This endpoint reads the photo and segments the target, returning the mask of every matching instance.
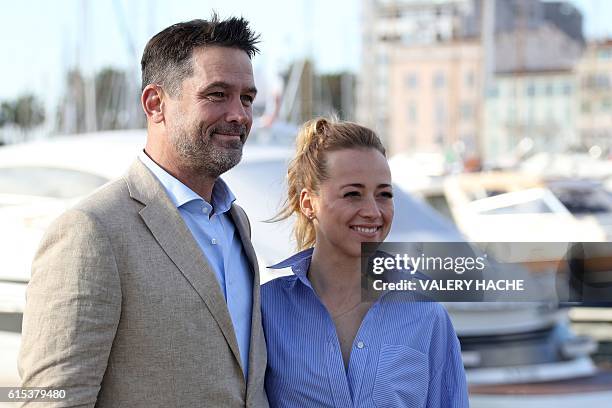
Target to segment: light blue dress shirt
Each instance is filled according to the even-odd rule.
[[[147,156],[144,151],[139,154],[139,158],[148,169],[154,174],[164,187],[170,199],[176,206],[179,213],[198,244],[216,276],[225,299],[233,324],[239,348],[245,380],[247,378],[251,328],[253,279],[251,268],[242,247],[240,237],[228,212],[235,198],[226,183],[220,177],[214,184],[210,204],[196,193],[167,172]],[[206,338],[202,338],[202,347],[205,347]]]
[[[309,248],[272,267],[276,269],[291,267],[294,275],[278,278],[263,285],[261,290],[263,323],[268,350],[268,363],[265,381],[265,387],[271,408],[280,407],[397,407],[462,408],[469,407],[466,380],[457,337],[445,309],[439,303],[407,301],[403,293],[386,293],[375,302],[366,315],[354,340],[347,369],[345,369],[336,330],[331,317],[315,292],[307,277],[312,252]]]

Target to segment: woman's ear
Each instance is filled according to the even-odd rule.
[[[164,120],[163,105],[164,107],[163,100],[164,95],[161,87],[155,84],[149,84],[144,89],[141,96],[141,103],[148,120],[154,123],[160,123]]]
[[[314,195],[307,188],[303,188],[300,193],[300,209],[303,215],[307,218],[311,220],[316,217],[316,199]]]

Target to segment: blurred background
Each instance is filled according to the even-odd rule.
[[[609,242],[612,237],[612,25],[612,2],[601,0],[434,0],[240,1],[76,0],[44,1],[3,1],[0,27],[0,227],[0,386],[18,385],[15,363],[27,280],[32,256],[44,229],[57,214],[106,181],[122,174],[143,144],[145,119],[140,106],[140,56],[149,37],[175,22],[209,17],[214,9],[221,17],[244,16],[261,35],[260,53],[253,61],[258,94],[254,109],[256,117],[245,160],[230,178],[251,217],[258,221],[273,215],[281,199],[283,168],[298,125],[316,115],[333,115],[374,128],[387,145],[394,181],[403,194],[397,196],[396,240],[407,239],[407,231],[418,231],[435,240],[465,240],[485,242]],[[588,402],[594,407],[609,406],[612,396],[612,312],[603,301],[569,305],[554,298],[546,305],[448,305],[462,343],[473,407],[487,407],[565,407]],[[283,240],[272,246],[269,227],[256,222],[253,235],[262,264],[284,258],[291,250]],[[530,260],[535,269],[516,273],[536,273],[554,280],[558,271],[545,269],[551,259],[566,256],[536,251]],[[612,254],[581,254],[586,266],[603,276],[612,270]],[[273,192],[269,201],[249,203],[261,190]],[[256,190],[251,183],[268,182]]]

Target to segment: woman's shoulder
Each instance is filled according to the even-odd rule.
[[[266,282],[261,285],[261,293],[268,292],[272,292],[277,291],[281,289],[286,285],[290,283],[294,278],[295,280],[295,275],[291,274],[292,275],[287,275],[276,277]]]
[[[289,294],[287,290],[293,286],[294,282],[297,278],[294,274],[289,275],[285,275],[274,278],[262,284],[260,288],[262,306],[267,307],[273,304],[279,305],[281,303],[287,302]]]

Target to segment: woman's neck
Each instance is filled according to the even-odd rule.
[[[315,247],[312,257],[308,275],[310,281],[315,291],[324,302],[328,308],[334,309],[348,307],[359,302],[361,297],[361,290],[360,257],[352,257],[341,254],[336,250],[328,251],[320,247]]]

